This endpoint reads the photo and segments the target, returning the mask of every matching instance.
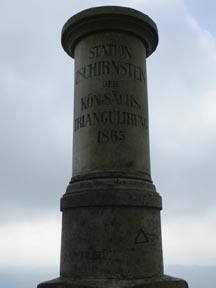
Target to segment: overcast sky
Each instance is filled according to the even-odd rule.
[[[59,201],[65,190],[71,176],[71,164],[73,93],[73,61],[63,50],[60,43],[61,28],[68,18],[79,11],[93,6],[108,5],[117,5],[128,6],[139,10],[150,16],[158,26],[160,40],[157,50],[147,59],[152,178],[163,199],[162,226],[164,259],[166,264],[201,265],[216,265],[216,191],[215,187],[216,155],[215,151],[216,141],[216,2],[212,0],[179,0],[89,1],[23,0],[18,1],[1,0],[0,19],[1,50],[0,57],[0,129],[1,133],[0,148],[1,153],[0,174],[0,265],[11,267],[18,265],[48,265],[59,264],[61,221],[61,214],[59,210]]]

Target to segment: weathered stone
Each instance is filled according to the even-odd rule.
[[[162,209],[161,198],[151,180],[149,142],[148,111],[146,68],[145,59],[156,49],[158,42],[158,35],[155,23],[147,16],[133,9],[109,6],[85,10],[69,19],[63,28],[62,35],[62,45],[66,52],[75,59],[75,79],[73,137],[73,172],[71,182],[61,200],[61,209],[63,213],[60,278],[39,284],[38,288],[67,287],[114,287],[187,288],[187,283],[183,280],[164,276],[161,237],[160,209]]]

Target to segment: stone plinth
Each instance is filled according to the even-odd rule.
[[[52,287],[76,287],[80,286],[91,287],[139,287],[186,288],[188,284],[183,280],[174,278],[164,275],[162,253],[160,212],[162,208],[161,197],[156,191],[151,178],[149,144],[148,107],[146,65],[146,58],[156,50],[158,42],[158,35],[155,23],[147,16],[133,9],[109,6],[88,9],[70,18],[63,28],[62,35],[62,44],[65,51],[75,59],[74,85],[73,160],[73,172],[71,182],[61,200],[61,209],[63,213],[60,278],[39,284],[37,288]]]

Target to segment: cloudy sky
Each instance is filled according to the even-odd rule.
[[[71,162],[73,94],[73,60],[66,55],[60,44],[61,29],[66,20],[78,11],[94,6],[107,5],[115,5],[128,6],[139,10],[150,16],[158,26],[160,41],[156,52],[147,60],[150,122],[151,156],[152,178],[163,199],[162,225],[164,260],[165,264],[198,265],[216,265],[216,195],[215,188],[216,152],[216,20],[215,15],[216,5],[214,0],[161,0],[107,1],[98,0],[92,1],[21,0],[16,2],[11,0],[1,0],[0,19],[1,50],[0,57],[0,129],[1,133],[0,148],[1,153],[0,174],[0,267],[54,265],[59,263],[61,223],[61,214],[59,210],[59,201],[71,177]]]

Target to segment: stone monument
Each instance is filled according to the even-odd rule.
[[[151,179],[150,164],[148,114],[147,84],[146,69],[146,58],[154,52],[158,43],[158,34],[156,25],[149,17],[140,12],[129,8],[109,6],[93,8],[85,10],[75,15],[67,21],[62,30],[62,45],[64,49],[75,61],[74,84],[75,88],[74,97],[73,148],[73,169],[71,182],[61,200],[61,209],[63,213],[60,274],[59,278],[39,284],[37,288],[94,287],[102,288],[115,287],[183,288],[189,287],[184,280],[164,275],[162,252],[160,212],[162,208],[161,197],[156,191]]]

